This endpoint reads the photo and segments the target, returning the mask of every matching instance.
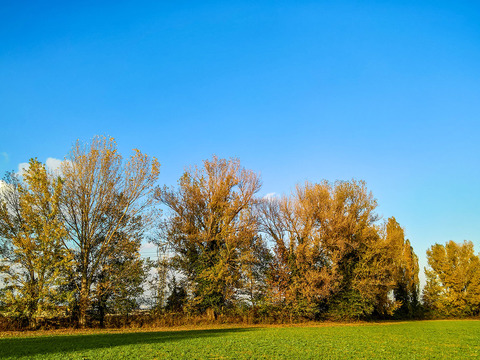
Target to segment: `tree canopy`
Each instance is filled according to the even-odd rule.
[[[113,138],[99,136],[86,143],[77,141],[55,174],[34,158],[21,174],[7,173],[0,189],[0,315],[37,327],[40,319],[67,318],[82,328],[93,321],[104,327],[108,313],[127,318],[143,304],[145,310],[150,303],[153,316],[164,316],[168,313],[212,317],[229,314],[267,318],[273,321],[301,319],[323,319],[414,318],[426,313],[432,316],[476,316],[480,314],[480,257],[474,254],[473,242],[434,244],[427,252],[426,285],[420,298],[418,258],[404,230],[395,217],[382,220],[376,211],[377,201],[362,180],[305,182],[297,185],[289,195],[259,197],[262,184],[259,174],[243,167],[238,159],[225,159],[214,156],[200,165],[186,168],[176,186],[157,186],[160,162],[136,149],[125,162]],[[154,262],[142,256],[141,247],[147,240],[157,245],[159,258]]]
[[[25,317],[33,327],[36,319],[43,316],[52,316],[58,312],[58,306],[64,303],[70,297],[70,293],[60,291],[60,287],[66,282],[72,266],[72,255],[63,245],[67,235],[65,228],[59,216],[59,205],[64,181],[48,173],[44,165],[32,158],[23,174],[23,182],[15,174],[11,173],[5,179],[6,186],[1,189],[0,210],[0,243],[3,250],[2,269],[5,285],[4,300],[6,311],[14,317]]]
[[[236,299],[238,289],[243,288],[243,265],[252,260],[254,247],[261,245],[257,232],[257,222],[253,212],[253,207],[256,202],[255,195],[260,189],[261,183],[258,175],[241,167],[239,161],[235,159],[227,160],[214,157],[210,160],[205,160],[202,168],[195,167],[186,171],[180,179],[178,189],[168,188],[157,189],[156,198],[171,210],[171,215],[164,223],[162,240],[168,243],[174,251],[173,262],[178,270],[185,278],[185,284],[192,295],[190,305],[200,310],[212,308],[217,311],[226,306]]]
[[[423,292],[423,298],[426,308],[435,314],[446,316],[467,316],[478,315],[480,311],[480,258],[474,254],[474,248],[472,242],[457,243],[453,241],[449,241],[445,245],[437,244],[431,246],[427,253],[427,258],[429,267],[425,271],[427,282]]]

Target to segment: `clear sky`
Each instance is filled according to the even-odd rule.
[[[244,166],[262,174],[264,194],[289,192],[297,182],[344,179],[364,179],[379,202],[378,212],[386,218],[394,215],[406,231],[424,267],[426,249],[435,242],[471,240],[480,251],[480,5],[479,1],[200,1],[196,2],[180,1],[1,1],[0,5],[0,170],[2,174],[33,156],[44,162],[49,158],[63,159],[76,139],[87,140],[97,134],[113,135],[125,157],[133,147],[156,157],[162,162],[160,184],[174,185],[185,167],[215,155],[240,158]]]

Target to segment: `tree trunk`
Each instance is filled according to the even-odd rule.
[[[30,299],[27,304],[27,316],[29,324],[29,328],[32,330],[36,330],[37,324],[35,316],[37,311],[38,305],[38,298],[39,298],[37,286],[37,281],[33,270],[30,275],[32,280],[29,285],[29,293]]]
[[[105,303],[103,298],[101,298],[99,306],[99,314],[100,328],[104,328],[105,326],[104,322],[105,316]]]
[[[86,327],[87,319],[87,311],[89,304],[89,288],[86,274],[82,274],[79,307],[79,326],[80,328],[84,328]]]

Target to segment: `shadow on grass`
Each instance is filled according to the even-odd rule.
[[[65,354],[78,351],[111,348],[119,346],[149,344],[160,344],[168,342],[174,342],[199,338],[218,337],[230,333],[242,332],[252,330],[247,328],[232,328],[228,329],[189,330],[177,331],[141,332],[129,333],[102,333],[83,335],[60,335],[18,338],[8,338],[0,339],[0,358],[11,357],[31,357],[41,355],[57,353]]]

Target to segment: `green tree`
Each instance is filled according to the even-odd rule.
[[[34,159],[30,159],[28,167],[23,174],[23,182],[12,173],[7,176],[0,195],[0,247],[4,249],[2,262],[4,282],[6,286],[3,296],[4,308],[8,314],[18,317],[25,317],[34,328],[38,318],[52,316],[62,312],[62,307],[68,302],[70,294],[60,290],[67,280],[72,263],[71,253],[63,245],[67,234],[59,216],[59,203],[62,191],[62,181],[49,174],[44,165]]]
[[[427,251],[427,258],[429,267],[425,271],[427,282],[423,292],[423,301],[426,309],[435,315],[446,316],[472,316],[480,314],[480,258],[474,254],[474,250],[473,243],[468,241],[459,244],[449,240],[445,245],[437,244],[433,245]]]
[[[219,311],[236,299],[238,290],[246,286],[243,281],[245,277],[242,273],[242,265],[251,258],[255,243],[259,240],[257,236],[257,223],[252,210],[256,201],[254,196],[259,190],[261,185],[259,177],[251,171],[241,168],[239,160],[227,160],[214,157],[212,160],[205,160],[203,168],[194,168],[186,171],[179,181],[178,190],[165,187],[157,191],[157,199],[171,210],[171,216],[165,221],[162,242],[167,242],[174,253],[172,261],[177,270],[185,277],[188,286],[186,290],[191,295],[190,304],[195,310],[204,311],[209,308]]]
[[[169,295],[166,300],[165,311],[171,311],[178,312],[182,311],[185,304],[187,300],[187,292],[182,284],[178,284],[175,276],[172,277],[168,285],[169,289]]]
[[[93,288],[92,295],[94,308],[97,312],[101,327],[104,327],[104,323],[105,315],[109,313],[115,313],[123,315],[125,322],[129,314],[139,306],[138,301],[144,290],[143,286],[149,270],[149,263],[141,259],[140,254],[140,249],[144,231],[142,217],[138,216],[132,219],[125,217],[121,228],[129,231],[117,231],[109,244],[110,250],[106,251],[107,255],[105,259],[102,263],[92,281]],[[129,225],[124,223],[128,221],[133,223]]]

